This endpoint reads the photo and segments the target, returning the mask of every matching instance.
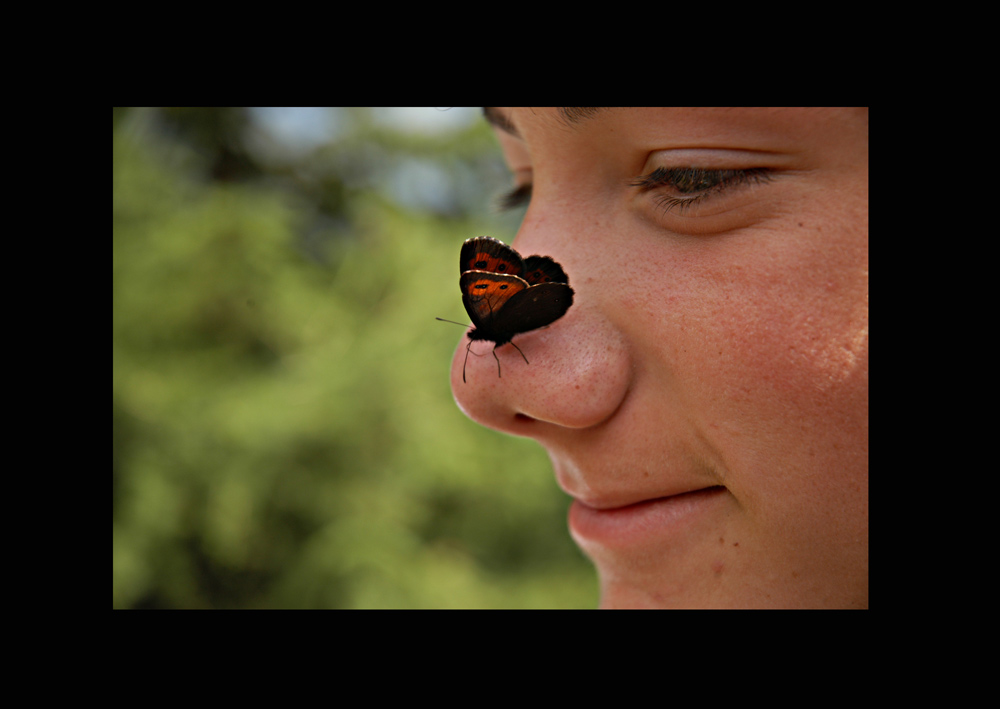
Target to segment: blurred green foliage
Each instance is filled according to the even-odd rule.
[[[479,428],[458,411],[449,388],[449,362],[462,330],[434,319],[435,315],[467,323],[458,290],[457,255],[463,239],[486,233],[510,241],[517,225],[486,210],[490,195],[505,185],[498,149],[481,119],[445,132],[407,130],[362,109],[321,114],[340,126],[308,145],[283,143],[248,109],[116,109],[113,113],[113,608],[591,608],[597,605],[596,574],[570,540],[566,527],[567,498],[556,486],[546,454],[536,443]]]

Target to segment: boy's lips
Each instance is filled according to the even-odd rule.
[[[621,510],[630,507],[672,498],[678,498],[684,495],[689,495],[701,492],[705,490],[713,490],[722,486],[710,486],[710,487],[695,489],[690,491],[657,496],[653,497],[643,497],[630,502],[623,502],[611,500],[610,498],[589,500],[581,497],[576,499],[580,504],[597,511],[604,511]]]
[[[713,486],[665,496],[643,499],[622,504],[617,501],[597,499],[585,501],[576,499],[570,509],[569,524],[574,537],[583,544],[594,543],[604,546],[629,546],[635,543],[681,532],[698,518],[710,513],[723,502],[728,495],[727,488],[720,486]]]

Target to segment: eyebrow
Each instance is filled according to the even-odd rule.
[[[508,116],[495,107],[483,107],[482,112],[485,120],[493,126],[514,136],[520,138],[521,136],[508,117]]]
[[[578,125],[584,121],[593,117],[607,109],[609,107],[560,107],[557,110],[561,118],[569,125],[574,126]]]
[[[604,111],[607,107],[559,107],[557,111],[558,115],[567,126],[574,127]],[[494,107],[483,107],[482,112],[486,121],[492,125],[520,139],[521,136],[509,117],[505,113]]]

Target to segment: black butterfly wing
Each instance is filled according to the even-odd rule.
[[[481,338],[492,340],[499,345],[508,342],[516,335],[550,325],[564,315],[572,304],[574,292],[568,285],[560,283],[544,283],[528,287],[516,293],[507,300],[499,311],[494,313],[488,327],[492,336]]]
[[[525,272],[521,275],[532,285],[551,282],[556,283],[568,284],[568,277],[560,265],[550,257],[537,255],[524,258]]]
[[[466,240],[463,244],[460,255],[460,274],[470,271],[483,271],[511,275],[521,275],[524,271],[524,263],[520,255],[513,249],[497,239],[487,236],[482,236]]]

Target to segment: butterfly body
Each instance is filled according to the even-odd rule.
[[[517,335],[549,325],[566,313],[573,301],[573,291],[568,284],[568,278],[559,264],[549,257],[533,256],[524,259],[512,248],[492,237],[481,236],[466,241],[463,245],[460,258],[460,284],[464,304],[475,328],[467,333],[471,341],[494,341],[494,358],[496,348],[509,343],[519,350],[512,340]]]

